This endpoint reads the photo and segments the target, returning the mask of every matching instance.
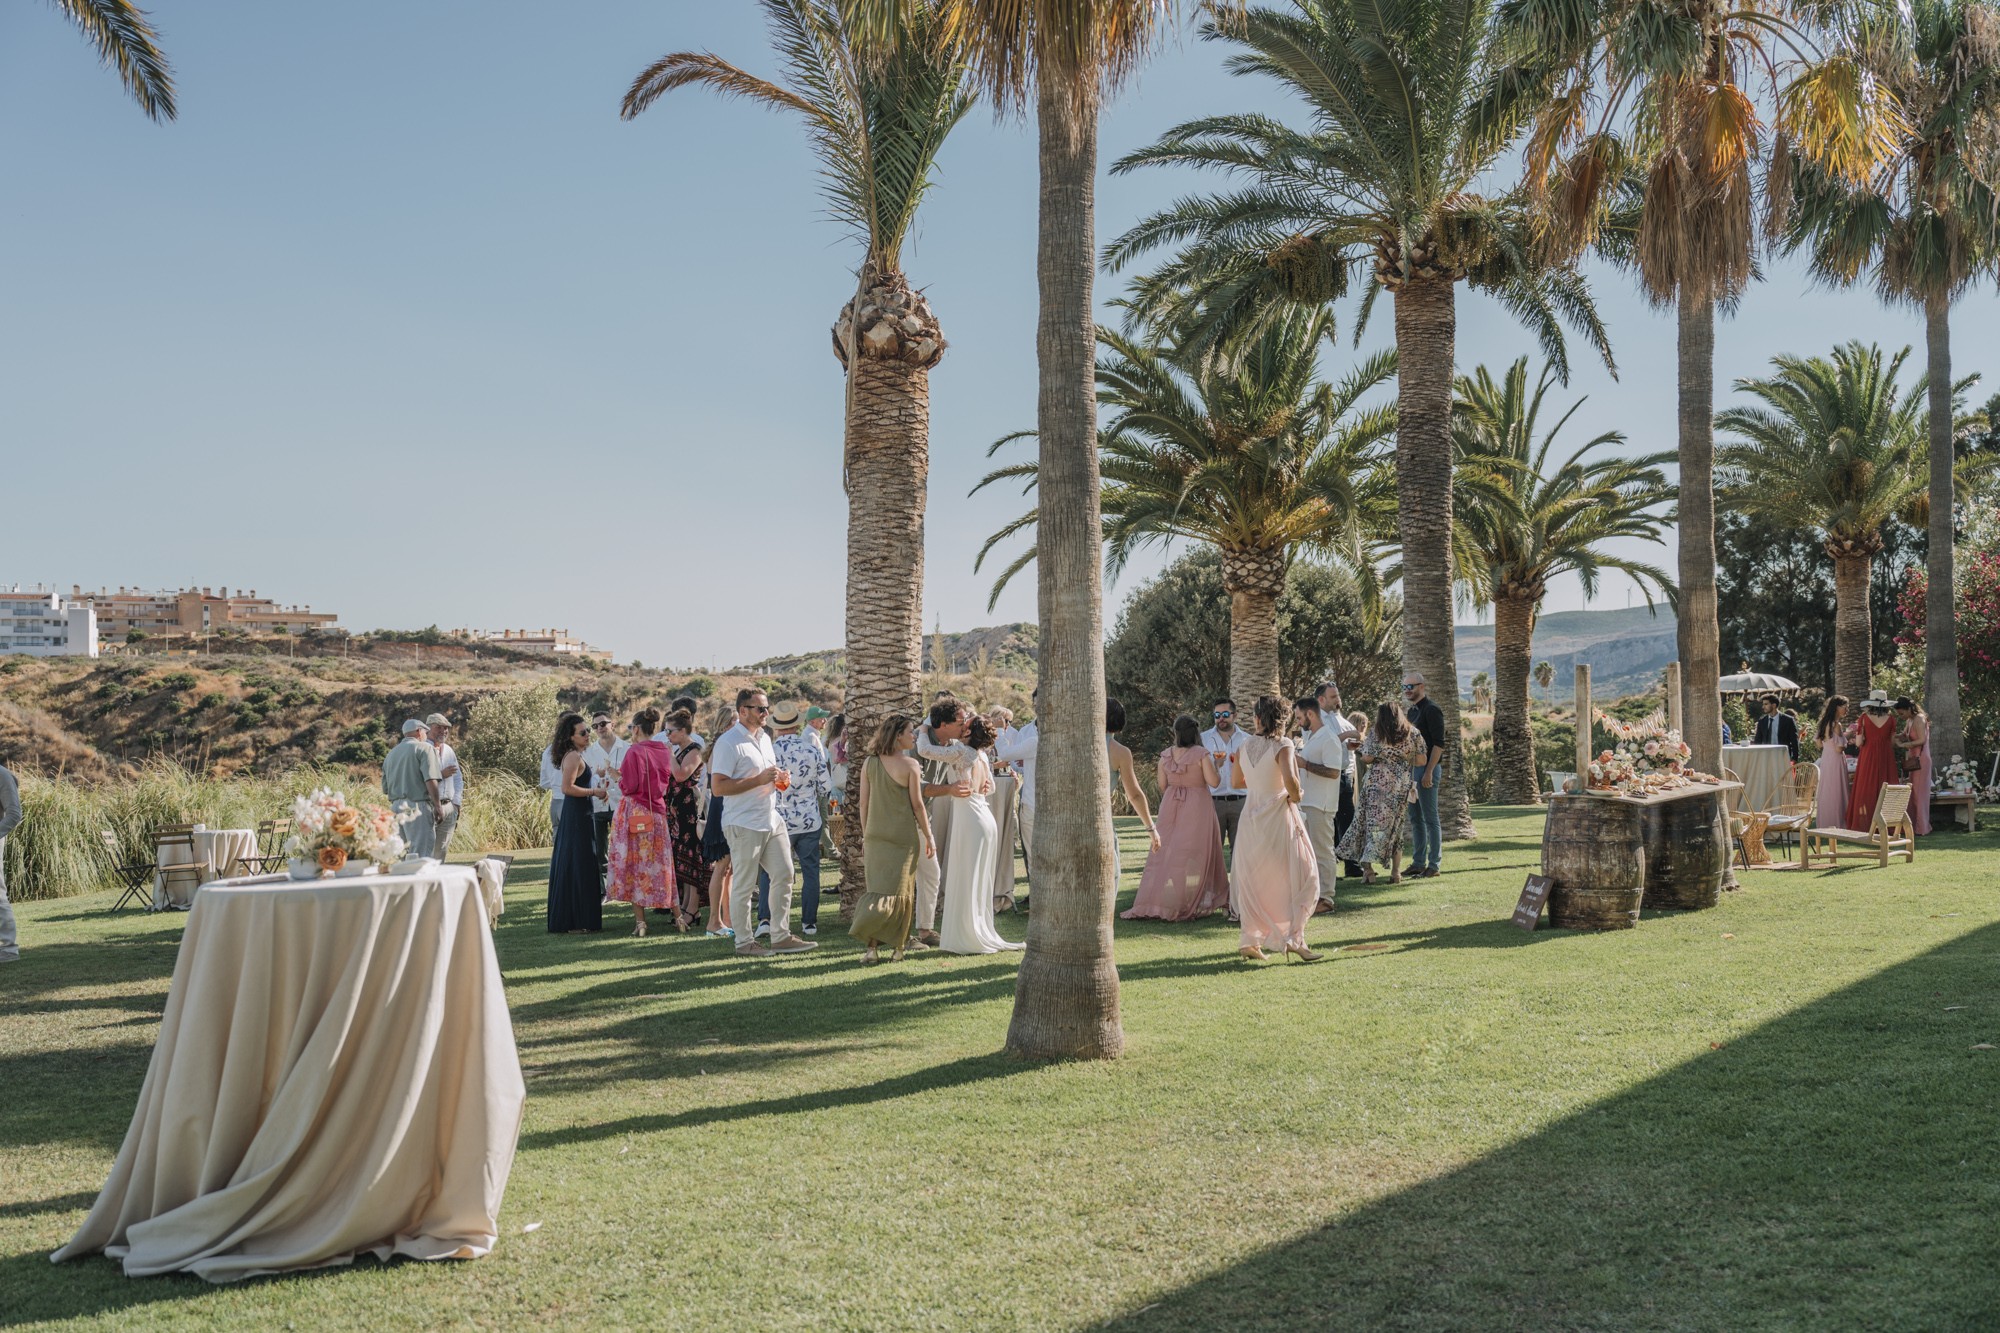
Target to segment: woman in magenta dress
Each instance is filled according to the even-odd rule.
[[[1845,748],[1851,728],[1848,718],[1849,700],[1843,695],[1833,695],[1825,702],[1817,729],[1820,752],[1816,765],[1818,771],[1817,794],[1814,822],[1821,827],[1835,828],[1844,827],[1848,803],[1848,786]]]
[[[1933,770],[1928,719],[1912,699],[1905,697],[1894,702],[1894,713],[1897,719],[1896,743],[1900,776],[1895,780],[1908,782],[1911,786],[1910,819],[1915,835],[1927,835],[1932,831],[1929,810]]]
[[[1862,716],[1857,728],[1860,750],[1853,781],[1847,820],[1849,827],[1864,831],[1870,827],[1884,784],[1900,781],[1894,742],[1896,728],[1885,691],[1875,690],[1860,705]]]
[[[633,718],[634,738],[619,768],[619,783],[623,798],[615,812],[608,839],[608,898],[633,905],[635,917],[634,936],[647,935],[647,909],[664,910],[676,907],[676,877],[667,798],[673,779],[674,759],[668,747],[653,738],[661,719],[658,709],[647,707]]]
[[[1301,794],[1293,746],[1279,729],[1291,711],[1289,705],[1269,695],[1258,698],[1254,711],[1257,734],[1244,740],[1231,769],[1247,794],[1234,843],[1231,895],[1241,920],[1240,952],[1246,959],[1264,960],[1266,945],[1296,955],[1304,962],[1318,962],[1322,956],[1308,947],[1303,934],[1319,899],[1318,861],[1296,805]]]
[[[1132,908],[1122,914],[1125,919],[1192,920],[1228,905],[1228,873],[1210,788],[1221,783],[1213,762],[1202,743],[1199,726],[1191,716],[1181,715],[1174,722],[1175,745],[1162,752],[1158,765],[1161,799],[1157,828],[1159,845],[1148,857]]]

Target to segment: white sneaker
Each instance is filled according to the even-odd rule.
[[[810,924],[802,926],[802,932],[805,937],[816,937],[817,933],[817,928],[816,924]]]
[[[771,936],[771,926],[769,922],[759,923],[755,931],[755,937],[759,939],[769,939]]]

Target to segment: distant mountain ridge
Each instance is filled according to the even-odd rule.
[[[1040,627],[1032,623],[1018,622],[957,632],[933,632],[923,635],[923,671],[951,674],[974,671],[983,661],[989,670],[1002,674],[1031,674],[1035,668]],[[814,652],[773,657],[733,669],[737,674],[758,675],[796,672],[810,662],[828,669],[845,669],[845,648],[836,648]]]
[[[1593,693],[1600,697],[1641,692],[1659,687],[1664,668],[1677,657],[1676,620],[1673,611],[1663,603],[1655,609],[1640,607],[1611,610],[1587,610],[1551,613],[1542,617],[1535,628],[1532,661],[1549,661],[1557,673],[1553,692],[1565,697],[1572,686],[1575,665],[1583,662],[1592,668]],[[1468,692],[1472,675],[1494,670],[1494,628],[1488,624],[1456,626],[1457,663],[1461,693]]]

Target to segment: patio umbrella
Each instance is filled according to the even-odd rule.
[[[1779,675],[1756,672],[1745,672],[1720,677],[1719,688],[1721,694],[1795,692],[1800,688],[1797,683]]]

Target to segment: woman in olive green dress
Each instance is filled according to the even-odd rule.
[[[916,742],[910,718],[895,714],[880,725],[863,768],[860,795],[866,891],[857,904],[849,934],[865,944],[864,964],[879,962],[878,947],[889,946],[899,961],[905,950],[914,915],[915,879],[919,856],[935,856],[933,837],[921,798],[922,774],[910,752]]]

